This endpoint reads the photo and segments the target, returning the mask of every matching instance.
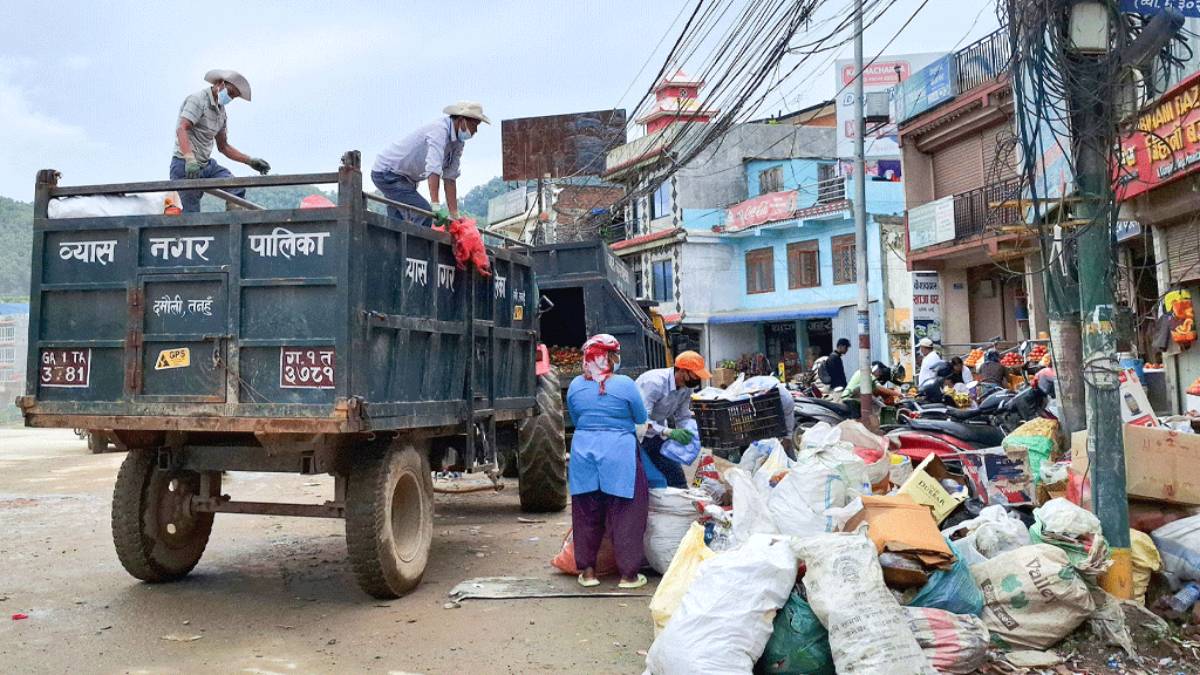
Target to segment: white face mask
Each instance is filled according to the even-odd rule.
[[[223,106],[228,105],[233,99],[226,89],[222,89],[218,92],[217,99],[218,103]]]
[[[458,139],[464,141],[470,139],[473,135],[469,128],[463,128],[458,130]]]

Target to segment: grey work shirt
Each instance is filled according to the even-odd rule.
[[[635,380],[641,393],[648,416],[649,433],[659,435],[667,428],[677,428],[683,420],[692,418],[691,403],[692,391],[688,388],[677,388],[674,377],[674,368],[663,368],[646,371]]]
[[[218,103],[209,87],[188,96],[180,107],[179,118],[187,119],[192,125],[187,133],[195,159],[202,164],[207,162],[211,156],[216,135],[226,127],[227,117],[224,106]],[[184,158],[177,137],[176,139],[173,156],[177,158]]]

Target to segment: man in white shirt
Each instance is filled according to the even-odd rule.
[[[943,360],[935,349],[935,346],[932,340],[928,338],[923,338],[918,344],[918,350],[922,357],[918,378],[918,388],[922,387],[936,378],[935,369]]]
[[[681,427],[693,420],[691,397],[694,389],[700,386],[703,380],[712,378],[701,355],[693,351],[685,351],[675,357],[673,367],[649,370],[638,377],[636,383],[641,393],[648,416],[648,430],[641,446],[646,455],[665,477],[669,487],[687,487],[683,471],[679,464],[661,454],[661,447],[668,438],[682,445],[691,444],[694,432]]]
[[[444,108],[446,117],[421,127],[402,139],[388,146],[377,157],[371,173],[371,180],[386,198],[436,213],[441,212],[440,191],[444,185],[447,210],[451,218],[459,217],[456,180],[460,173],[460,163],[465,141],[474,136],[481,122],[490,124],[490,120],[483,114],[481,104],[469,101],[461,101]],[[389,205],[389,216],[427,226],[431,223],[430,219]],[[418,191],[418,185],[426,180],[430,197],[427,201]]]

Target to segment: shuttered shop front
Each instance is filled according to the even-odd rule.
[[[935,199],[966,192],[983,186],[984,181],[982,139],[980,133],[972,133],[938,150],[933,156],[933,166]]]
[[[1157,232],[1165,232],[1168,255],[1168,267],[1172,284],[1178,284],[1191,281],[1200,281],[1200,227],[1193,223],[1186,222],[1172,226],[1156,228]]]

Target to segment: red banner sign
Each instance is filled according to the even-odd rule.
[[[797,208],[797,191],[786,191],[765,194],[742,202],[728,209],[727,213],[725,229],[731,231],[741,230],[768,222],[789,219],[793,216]]]
[[[1119,200],[1126,200],[1192,173],[1200,167],[1200,73],[1196,73],[1165,94],[1153,108],[1139,118],[1136,130],[1121,139],[1115,178],[1116,189]]]

